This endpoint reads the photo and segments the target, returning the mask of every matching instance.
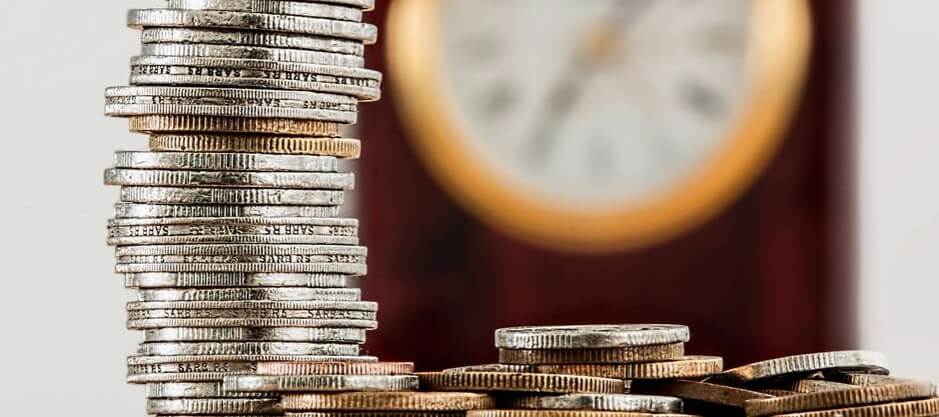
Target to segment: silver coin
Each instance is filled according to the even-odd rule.
[[[183,57],[223,58],[245,60],[266,60],[283,62],[345,67],[358,69],[364,67],[364,58],[360,56],[302,49],[272,48],[259,46],[241,45],[192,44],[182,43],[151,43],[141,45],[141,55],[150,56]]]
[[[301,119],[348,124],[357,122],[357,105],[332,101],[316,101],[311,95],[306,99],[299,99],[300,96],[290,97],[300,91],[279,90],[226,89],[199,87],[130,87],[138,89],[155,89],[150,91],[136,90],[142,93],[161,93],[157,89],[162,89],[168,95],[121,95],[134,91],[123,87],[108,90],[105,111],[108,116],[125,117],[152,115],[175,115],[253,118]],[[329,95],[334,97],[356,98],[337,95]],[[174,92],[180,95],[171,96]],[[198,89],[203,93],[200,97]],[[325,94],[309,92],[318,95]]]
[[[348,284],[348,277],[341,275],[307,274],[260,274],[238,273],[142,273],[125,275],[125,286],[132,288],[219,288],[242,287],[301,287],[324,288],[345,288]]]
[[[115,246],[138,245],[164,245],[226,243],[259,244],[308,244],[331,245],[358,245],[358,223],[355,219],[266,218],[163,218],[161,219],[116,219],[109,222],[108,231],[108,243]]]
[[[441,372],[470,372],[493,373],[537,373],[537,367],[533,365],[515,364],[505,364],[499,363],[497,364],[488,364],[472,365],[445,369]]]
[[[278,33],[243,31],[221,31],[187,28],[147,28],[142,31],[141,40],[142,44],[159,43],[234,45],[292,49],[312,50],[357,56],[363,56],[365,47],[361,42],[319,36]]]
[[[283,414],[279,399],[149,399],[147,403],[147,413],[157,415],[256,415],[260,414],[269,415]]]
[[[293,342],[309,342],[364,343],[366,339],[366,330],[359,328],[257,328],[234,327],[230,328],[169,328],[151,329],[144,331],[144,342],[167,342],[216,341],[270,341]]]
[[[224,390],[221,382],[181,382],[171,383],[151,383],[146,385],[145,390],[145,394],[147,398],[163,398],[167,399],[182,398],[277,398],[276,394],[272,393],[248,392],[228,392]]]
[[[375,320],[345,319],[286,318],[249,318],[148,318],[131,320],[127,320],[127,329],[140,330],[174,327],[191,327],[195,328],[224,327],[283,327],[306,328],[337,328],[346,327],[372,330],[377,329],[379,323]],[[188,312],[177,310],[169,310],[161,313],[166,316],[185,316]],[[228,315],[251,315],[264,316],[264,314],[247,311],[228,311]],[[301,316],[306,313],[311,316],[315,313],[322,313],[316,311],[290,310],[286,312],[294,315]],[[200,315],[210,315],[217,312],[211,310]],[[341,313],[332,313],[333,317]],[[131,315],[135,313],[127,313]]]
[[[303,1],[308,2],[313,1],[321,3],[334,4],[344,5],[356,7],[363,9],[365,11],[369,11],[374,9],[375,5],[375,0],[296,0],[299,1]]]
[[[264,206],[242,205],[191,205],[179,204],[175,205],[167,204],[145,204],[119,203],[114,206],[116,219],[182,218],[225,217],[260,218],[325,218],[338,217],[341,213],[341,206]]]
[[[202,256],[245,255],[257,256],[294,255],[331,255],[355,257],[363,257],[367,255],[367,248],[362,246],[322,245],[257,245],[248,244],[244,245],[160,245],[138,246],[122,246],[115,249],[116,256],[147,256],[170,255]],[[344,260],[337,260],[337,262],[351,262]]]
[[[340,191],[273,189],[227,189],[211,188],[137,187],[121,187],[121,202],[156,204],[194,204],[251,205],[299,205],[322,206],[341,206],[344,202],[344,192]]]
[[[347,301],[359,301],[361,297],[361,290],[357,288],[332,288],[328,289],[308,288],[230,288],[226,289],[146,289],[137,291],[139,301],[145,302],[154,301],[299,301],[322,300]]]
[[[115,168],[137,169],[184,170],[217,171],[247,171],[333,173],[339,171],[339,160],[333,157],[315,156],[230,153],[167,152],[140,152],[122,151],[115,153],[114,162]]]
[[[241,375],[240,376],[225,377],[223,386],[226,391],[233,392],[252,392],[256,393],[271,392],[335,392],[354,391],[358,392],[367,391],[397,391],[414,390],[418,388],[418,377],[414,375],[314,375],[292,376],[275,376]]]
[[[745,383],[757,380],[802,374],[826,370],[846,370],[885,374],[889,373],[886,356],[880,353],[867,351],[834,351],[791,356],[758,362],[725,371],[714,378],[721,381],[732,383]]]
[[[157,9],[136,9],[128,11],[127,26],[134,28],[161,27],[194,27],[214,29],[235,29],[308,34],[356,40],[371,44],[377,40],[378,30],[374,25],[362,23],[296,16],[275,15],[269,14],[225,11]]]
[[[167,8],[174,9],[205,10],[224,10],[231,11],[301,16],[322,18],[357,22],[361,22],[363,17],[363,11],[359,9],[336,5],[292,1],[252,0],[167,0]]]
[[[628,324],[626,325],[594,325],[518,327],[498,329],[496,333],[496,347],[503,349],[567,349],[590,348],[610,348],[634,346],[641,346],[687,342],[691,336],[688,327],[679,325],[655,324]]]
[[[508,408],[551,410],[579,410],[625,412],[648,413],[681,413],[683,409],[683,403],[680,398],[663,396],[624,394],[568,394],[553,396],[523,396],[510,399]]]
[[[144,356],[206,355],[312,355],[335,356],[351,356],[359,353],[360,346],[356,344],[334,344],[290,342],[167,342],[143,343],[138,347],[137,354]]]
[[[350,356],[346,357],[324,356],[267,355],[216,355],[214,356],[131,356],[127,358],[127,364],[129,368],[136,367],[136,371],[151,371],[159,373],[220,373],[231,371],[234,367],[233,363],[250,363],[254,365],[254,371],[258,362],[329,362],[333,361],[344,362],[377,362],[378,358],[371,356]]]
[[[323,263],[313,262],[311,257],[304,255],[286,255],[271,263],[243,262],[221,263],[183,263],[179,262],[161,263],[120,263],[116,266],[114,271],[119,274],[138,273],[195,273],[218,272],[267,273],[302,273],[325,274],[340,274],[352,276],[363,276],[367,274],[367,266],[364,262],[348,263],[337,263],[333,262]],[[141,257],[132,257],[118,260],[125,262],[148,259]],[[228,257],[232,261],[245,260],[245,257]],[[252,261],[257,259],[246,259]]]
[[[151,85],[206,86],[226,88],[250,88],[296,90],[310,91],[351,96],[363,101],[375,101],[381,97],[380,78],[368,77],[332,69],[350,69],[341,67],[263,60],[254,60],[219,58],[185,57],[139,56],[132,61],[130,81],[131,85]]]
[[[128,321],[157,320],[175,320],[179,323],[191,322],[196,323],[209,322],[232,321],[288,319],[293,320],[321,321],[327,324],[333,324],[335,328],[350,327],[347,322],[366,323],[376,320],[376,312],[358,311],[277,308],[267,309],[175,309],[168,308],[127,311]],[[217,326],[203,326],[199,325],[181,326],[170,325],[166,327],[219,327]],[[246,327],[269,327],[267,326],[242,326]]]
[[[338,173],[272,172],[224,171],[152,170],[115,168],[106,170],[104,176],[105,185],[136,186],[199,187],[246,188],[267,188],[337,190],[353,190],[354,182],[354,174]]]
[[[349,311],[378,312],[378,304],[374,302],[362,301],[330,301],[318,300],[316,301],[183,301],[161,302],[131,302],[127,304],[127,311],[136,311],[166,309],[193,310],[286,310],[319,310],[344,312]]]

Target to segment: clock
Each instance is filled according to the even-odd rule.
[[[391,6],[386,51],[397,104],[418,153],[433,176],[462,205],[492,227],[537,246],[576,252],[610,252],[657,244],[686,232],[717,214],[757,178],[776,151],[801,90],[812,38],[807,0],[395,0]]]

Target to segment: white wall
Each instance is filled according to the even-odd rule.
[[[860,102],[860,208],[861,246],[860,250],[862,343],[865,347],[884,351],[890,355],[896,373],[939,380],[939,361],[936,356],[939,336],[935,322],[939,305],[939,23],[939,0],[864,0],[861,7]]]

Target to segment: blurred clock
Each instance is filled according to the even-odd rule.
[[[812,38],[806,0],[397,0],[392,3],[387,49],[392,84],[417,150],[433,175],[456,199],[488,224],[533,244],[556,249],[588,252],[621,250],[658,243],[686,231],[715,215],[752,182],[775,152],[800,90]]]

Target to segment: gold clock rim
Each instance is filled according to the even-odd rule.
[[[464,145],[470,142],[450,108],[451,102],[439,90],[444,84],[437,52],[439,21],[440,0],[396,0],[391,2],[388,24],[387,60],[396,101],[413,146],[432,175],[453,198],[484,222],[522,241],[547,249],[585,253],[605,253],[653,246],[688,231],[712,218],[729,205],[757,178],[779,148],[785,128],[799,98],[807,71],[812,37],[811,21],[808,0],[753,0],[753,15],[750,25],[752,51],[749,59],[753,80],[743,101],[743,114],[725,136],[723,150],[680,184],[654,198],[637,205],[633,203],[592,211],[575,211],[563,206],[547,206],[531,192],[509,185],[485,163],[474,159],[472,151]]]

